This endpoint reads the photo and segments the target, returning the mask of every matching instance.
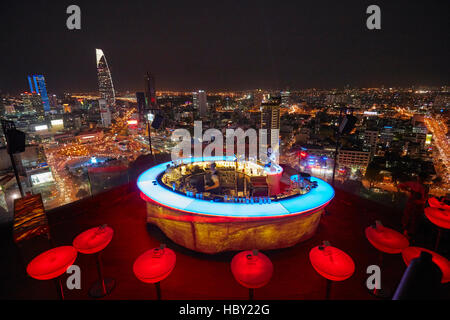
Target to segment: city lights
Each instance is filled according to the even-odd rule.
[[[6,2],[0,14],[4,26],[0,84],[0,220],[2,257],[0,265],[0,300],[20,300],[13,316],[27,317],[21,311],[30,310],[33,318],[52,309],[27,308],[25,300],[175,300],[170,304],[145,304],[144,316],[163,314],[165,318],[243,318],[260,315],[280,319],[309,316],[304,306],[288,300],[417,300],[411,310],[419,309],[420,300],[450,301],[450,233],[450,98],[448,46],[448,2],[423,0],[419,5],[386,0],[374,5],[327,1],[250,2],[132,1],[82,1],[77,5],[35,0],[29,4]],[[332,319],[338,317],[337,304],[323,309],[314,302],[313,315]],[[213,306],[202,300],[226,300]],[[139,315],[134,305],[125,314]],[[443,316],[432,306],[435,317]],[[353,309],[345,307],[344,318]],[[330,309],[331,317],[320,314]],[[93,317],[88,310],[82,316]]]

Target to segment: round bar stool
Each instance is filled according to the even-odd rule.
[[[55,282],[58,297],[64,301],[64,294],[63,287],[61,283],[60,277],[74,262],[77,256],[77,252],[73,246],[61,246],[49,250],[42,253],[36,257],[28,264],[27,269],[28,275],[35,279],[42,280],[48,280],[53,279]]]
[[[133,271],[136,277],[142,282],[155,284],[157,299],[161,301],[161,295],[160,282],[166,278],[167,278],[174,268],[176,263],[176,254],[170,249],[163,244],[158,248],[154,248],[145,252],[136,259],[133,266]]]
[[[450,209],[445,210],[445,209],[438,207],[430,207],[432,206],[425,208],[424,213],[425,211],[425,215],[433,224],[437,226],[438,230],[438,234],[437,236],[434,250],[437,250],[439,245],[440,240],[442,231],[442,229],[450,229]]]
[[[85,254],[95,254],[98,274],[99,279],[90,287],[89,294],[95,298],[99,298],[107,295],[111,293],[115,286],[115,280],[111,278],[104,278],[102,269],[101,252],[111,241],[114,233],[113,229],[105,225],[92,228],[83,232],[76,237],[73,242],[73,245],[78,252]]]
[[[310,261],[315,271],[327,280],[326,293],[325,299],[330,300],[332,281],[342,281],[347,279],[352,276],[355,270],[355,264],[351,257],[343,251],[330,245],[329,241],[324,241],[323,244],[312,248],[309,254]]]
[[[365,229],[365,233],[366,237],[371,244],[379,251],[379,267],[382,268],[383,262],[383,253],[392,254],[397,254],[401,253],[403,249],[407,248],[409,245],[409,240],[401,233],[389,228],[383,226],[380,221],[376,221],[376,223],[370,226]],[[392,290],[386,289],[387,288],[383,285],[381,289],[374,288],[371,292],[372,294],[380,298],[385,298],[389,297]]]
[[[442,273],[442,278],[441,282],[446,283],[450,282],[450,264],[449,260],[442,256],[430,250],[424,248],[418,247],[408,247],[402,251],[402,256],[405,263],[408,266],[412,260],[419,257],[422,251],[429,252],[432,256],[432,261],[441,269]]]
[[[254,294],[254,289],[264,287],[270,280],[273,273],[273,264],[267,256],[257,250],[249,251],[242,251],[234,256],[231,262],[231,270],[234,277],[239,284],[249,289],[249,300],[253,300]]]
[[[448,205],[443,202],[439,201],[438,199],[434,197],[430,197],[428,200],[428,202],[431,208],[432,207],[437,208],[445,210],[450,210],[450,205]]]

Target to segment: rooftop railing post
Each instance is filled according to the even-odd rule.
[[[3,131],[7,145],[7,149],[14,172],[16,180],[21,196],[22,197],[26,196],[25,195],[20,180],[14,157],[14,151],[13,153],[14,147],[10,144],[12,143],[9,138],[11,132],[15,130],[16,130],[16,128],[14,123],[15,122],[2,119],[1,122]]]

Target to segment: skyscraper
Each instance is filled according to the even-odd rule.
[[[198,92],[194,92],[192,93],[193,99],[193,106],[195,110],[197,110],[199,105],[198,102]]]
[[[280,94],[281,96],[281,105],[284,107],[289,107],[290,103],[290,92],[287,90],[283,91],[282,90]]]
[[[30,88],[31,93],[36,93],[40,95],[41,97],[44,109],[44,112],[49,112],[50,110],[50,105],[45,82],[45,77],[42,75],[31,75],[33,76],[28,76],[28,81]]]
[[[155,80],[152,74],[148,72],[147,73],[144,78],[145,82],[145,92],[147,100],[147,105],[148,109],[156,109],[159,107],[157,106],[156,93]]]
[[[108,107],[105,99],[99,99],[98,102],[99,102],[99,106],[101,118],[102,126],[106,128],[110,126],[111,124],[111,113],[109,107]]]
[[[261,104],[263,100],[263,93],[261,89],[257,89],[259,90],[255,90],[253,94],[253,107],[256,108],[260,108]]]
[[[280,129],[280,119],[281,115],[280,110],[280,106],[281,102],[280,99],[271,99],[261,104],[261,129],[267,129],[267,141],[269,145],[272,142],[271,129]],[[279,139],[279,137],[273,137],[274,140]]]
[[[41,95],[35,92],[31,93],[25,93],[21,94],[22,102],[23,100],[24,111],[27,112],[31,113],[35,112],[36,113],[40,116],[44,116],[44,107]]]
[[[199,90],[198,93],[198,108],[200,117],[205,117],[207,113],[207,96],[205,91],[203,90]]]
[[[147,108],[145,94],[144,92],[136,92],[137,106],[139,116],[139,120],[142,122],[145,118],[145,114],[147,113]]]
[[[96,49],[96,53],[97,71],[98,76],[99,88],[100,98],[106,100],[107,104],[111,106],[115,104],[115,93],[112,79],[105,55],[101,49]]]

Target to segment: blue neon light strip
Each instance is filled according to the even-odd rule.
[[[35,74],[33,77],[35,88],[37,90],[34,90],[38,93],[40,93],[39,88],[37,81],[37,77]]]
[[[137,184],[139,189],[148,197],[156,202],[168,207],[196,214],[203,214],[216,216],[245,218],[248,217],[275,217],[308,212],[318,208],[326,204],[334,198],[334,190],[329,184],[322,180],[317,178],[311,178],[311,181],[317,181],[318,187],[312,189],[309,193],[282,200],[264,204],[254,203],[255,204],[236,203],[214,202],[189,197],[173,192],[159,184],[156,179],[160,173],[166,170],[167,166],[172,162],[168,162],[156,166],[144,172],[138,179]],[[208,161],[234,161],[235,157],[207,157],[203,158],[191,158],[181,160],[185,164],[193,162]],[[156,180],[156,184],[152,183]]]
[[[30,92],[33,93],[34,91],[31,78],[32,77],[28,76],[28,80],[30,88]]]

